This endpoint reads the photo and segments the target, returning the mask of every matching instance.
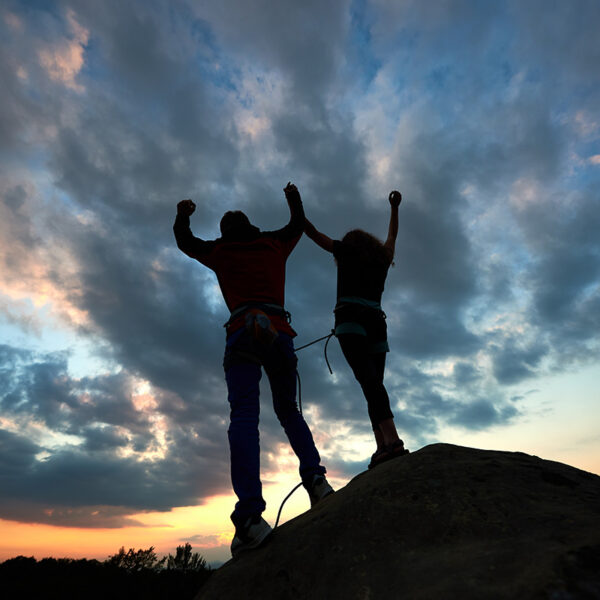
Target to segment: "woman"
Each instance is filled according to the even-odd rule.
[[[358,229],[348,232],[341,241],[333,240],[317,230],[310,221],[305,220],[305,233],[323,249],[333,254],[337,264],[337,301],[335,309],[335,334],[339,341],[342,351],[363,391],[377,446],[369,464],[369,469],[399,455],[408,453],[396,430],[387,392],[383,382],[386,356],[388,350],[385,314],[381,308],[381,299],[388,270],[393,260],[396,239],[398,231],[398,210],[402,197],[398,191],[392,191],[389,195],[391,213],[387,240],[384,244],[370,234]]]

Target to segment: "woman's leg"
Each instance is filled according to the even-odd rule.
[[[393,417],[386,416],[386,418],[382,418],[377,425],[380,436],[381,443],[383,447],[388,447],[400,441],[395,425]],[[378,377],[383,384],[385,368],[386,356],[385,352],[370,355],[373,362]],[[391,409],[389,406],[389,396],[386,404],[391,415]],[[385,415],[385,409],[380,413],[381,417]],[[378,449],[380,448],[380,444],[378,442]],[[379,416],[375,418],[380,418]]]
[[[383,378],[385,367],[385,353],[369,354],[367,337],[355,334],[340,334],[338,337],[342,351],[357,380],[361,386],[367,403],[369,416],[378,446],[386,443],[386,437],[379,426],[381,422],[394,419],[390,407],[389,398],[383,382]]]

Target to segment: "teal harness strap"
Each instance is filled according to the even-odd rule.
[[[335,335],[337,336],[341,334],[353,334],[367,336],[366,330],[363,326],[358,323],[354,322],[343,322],[335,327]]]
[[[339,298],[334,311],[349,305],[358,305],[370,309],[376,310],[382,313],[385,319],[385,314],[381,307],[380,303],[359,297],[349,296]],[[336,336],[347,334],[361,335],[367,337],[367,332],[364,326],[359,323],[351,321],[347,321],[338,324],[335,328],[334,332]],[[384,352],[389,352],[389,345],[386,339],[369,344],[368,351],[371,355]]]
[[[334,311],[348,304],[356,304],[383,312],[381,306],[379,302],[372,301],[361,297],[351,296],[345,296],[339,298],[336,305]]]
[[[369,353],[372,354],[386,353],[390,351],[390,348],[387,340],[381,340],[383,341],[372,343],[369,347]]]

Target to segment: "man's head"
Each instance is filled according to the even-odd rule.
[[[250,225],[250,222],[248,218],[243,212],[238,210],[239,211],[229,211],[225,213],[220,222],[220,230],[222,235],[227,235],[227,233],[235,229],[243,228]]]
[[[251,224],[247,216],[242,211],[236,210],[238,211],[229,211],[225,213],[220,222],[220,229],[222,237],[226,239],[242,241],[257,235],[260,230]]]

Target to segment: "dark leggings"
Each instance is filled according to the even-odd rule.
[[[378,431],[378,424],[385,420],[394,417],[390,407],[389,397],[383,382],[386,357],[386,352],[374,353],[368,353],[368,344],[366,336],[355,334],[341,334],[337,336],[343,353],[363,391],[368,407],[368,413],[374,431]]]

